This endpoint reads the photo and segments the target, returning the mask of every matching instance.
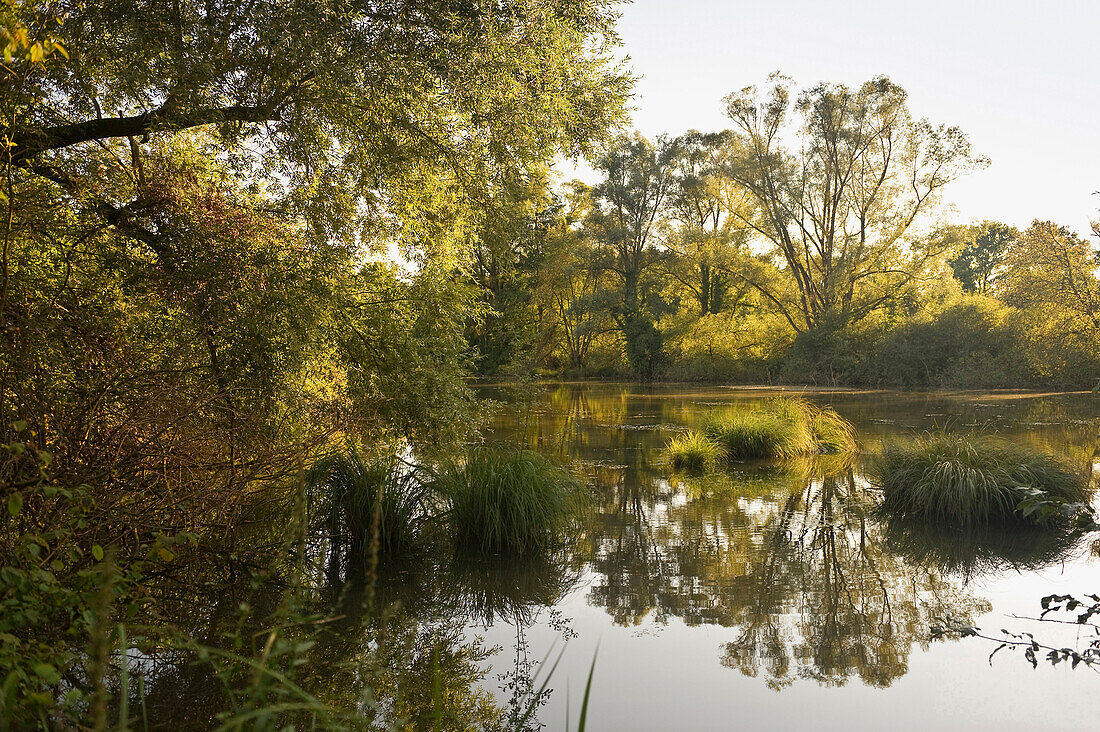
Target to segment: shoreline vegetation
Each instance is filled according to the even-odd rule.
[[[585,485],[543,455],[568,448],[568,435],[525,434],[513,453],[473,449],[492,429],[492,406],[472,389],[471,377],[589,374],[651,383],[690,380],[923,388],[1100,387],[1100,289],[1095,242],[1056,223],[953,222],[936,204],[953,181],[990,164],[960,128],[927,120],[889,76],[801,87],[778,73],[759,84],[712,91],[725,107],[727,128],[650,138],[629,129],[635,77],[621,51],[616,0],[495,0],[349,3],[321,0],[66,3],[0,0],[0,103],[5,153],[0,164],[0,729],[127,729],[139,717],[155,728],[342,729],[384,726],[501,730],[523,728],[544,694],[518,659],[506,705],[477,685],[488,651],[462,642],[462,598],[434,587],[427,620],[380,604],[380,569],[398,554],[524,555],[531,565],[557,563]],[[769,455],[790,458],[856,449],[850,424],[791,395],[757,415],[722,414],[682,445],[684,466]],[[664,500],[627,484],[650,466],[618,431],[595,469],[619,474],[601,487],[625,511]],[[554,160],[587,161],[595,182],[558,181]],[[577,568],[561,561],[541,597],[567,585]],[[576,532],[586,541],[605,515],[591,509]],[[514,603],[518,639],[521,616],[535,604]],[[392,457],[399,444],[419,465]]]
[[[503,380],[495,376],[473,375],[466,377],[466,382],[476,387],[520,389],[527,385],[581,386],[588,385],[614,385],[644,387],[650,389],[685,387],[699,387],[751,394],[756,393],[783,395],[822,395],[923,394],[946,397],[971,397],[980,399],[984,396],[994,396],[999,399],[1036,398],[1055,396],[1087,395],[1100,397],[1100,391],[1089,388],[1046,389],[1041,387],[966,388],[934,387],[849,386],[836,384],[741,382],[718,379],[697,379],[691,380],[659,379],[644,381],[624,376],[599,376],[571,377],[548,374],[536,374],[517,379]]]

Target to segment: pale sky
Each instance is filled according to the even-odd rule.
[[[1100,218],[1100,170],[1100,0],[892,2],[888,0],[726,0],[639,0],[623,7],[619,28],[630,63],[638,79],[632,125],[649,137],[662,133],[676,135],[688,129],[715,130],[729,127],[721,97],[750,84],[765,85],[769,73],[778,70],[793,78],[799,89],[823,80],[856,86],[875,75],[886,74],[907,90],[912,115],[959,126],[969,135],[975,152],[992,158],[990,167],[949,185],[944,197],[957,208],[953,221],[993,219],[1024,227],[1034,218],[1051,219],[1086,235],[1091,219]],[[591,181],[591,171],[577,170],[578,176]]]

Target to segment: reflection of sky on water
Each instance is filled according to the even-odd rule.
[[[576,584],[554,606],[574,631],[552,684],[556,690],[538,716],[551,729],[564,729],[567,703],[575,720],[594,648],[600,644],[589,717],[590,729],[1048,729],[1076,726],[1092,715],[1098,679],[1090,670],[1033,669],[1020,658],[1003,654],[988,665],[989,643],[975,640],[927,642],[931,619],[950,612],[991,630],[1030,630],[1057,643],[1072,643],[1075,628],[1009,617],[1035,615],[1042,595],[1100,590],[1100,564],[1082,547],[1013,548],[1019,555],[1006,562],[976,559],[967,567],[965,546],[943,550],[943,539],[911,536],[891,526],[889,550],[882,525],[873,514],[873,496],[856,469],[830,478],[804,466],[740,466],[711,478],[672,477],[659,451],[671,433],[697,423],[712,406],[765,398],[767,392],[695,387],[647,389],[609,385],[551,387],[535,401],[539,412],[503,409],[497,417],[493,434],[589,467],[600,511],[580,543],[588,559]],[[976,429],[1057,451],[1094,467],[1100,399],[1087,395],[957,395],[837,392],[806,395],[854,421],[865,449],[913,429]],[[540,658],[562,636],[541,611],[524,631],[531,657]],[[493,663],[507,665],[517,629],[499,623],[472,631],[505,648]],[[1017,569],[1033,550],[1054,563],[1039,569]],[[619,429],[642,422],[648,429]]]

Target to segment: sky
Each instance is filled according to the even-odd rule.
[[[907,91],[912,116],[963,128],[977,153],[991,158],[991,165],[946,187],[947,218],[957,222],[997,220],[1025,228],[1033,219],[1050,219],[1086,235],[1100,213],[1100,139],[1100,2],[1047,0],[980,2],[966,0],[925,2],[810,0],[638,0],[623,7],[619,28],[628,64],[639,78],[634,92],[632,126],[648,136],[678,134],[688,129],[713,130],[729,128],[721,97],[752,84],[763,86],[773,70],[793,78],[799,89],[823,81],[856,85],[884,73]],[[581,165],[575,175],[591,182],[592,171]]]

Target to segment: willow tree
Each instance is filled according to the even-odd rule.
[[[657,318],[647,280],[659,256],[659,233],[663,225],[674,183],[673,175],[677,149],[675,143],[664,138],[652,142],[638,133],[618,137],[595,165],[605,178],[593,188],[593,208],[588,222],[600,244],[613,256],[610,270],[617,285],[615,304],[612,311],[623,338],[629,363],[638,376],[648,379],[654,376],[663,358],[661,335],[655,324]]]
[[[731,132],[705,133],[692,130],[676,139],[676,163],[670,202],[670,215],[678,224],[674,235],[669,237],[668,247],[675,254],[667,271],[691,293],[698,306],[700,315],[716,314],[741,301],[750,289],[743,274],[749,230],[741,221],[750,214],[751,198],[743,188],[732,181],[723,171],[736,152],[737,141]]]
[[[917,218],[930,210],[946,184],[987,161],[972,154],[968,139],[960,129],[913,119],[907,108],[905,91],[885,77],[876,77],[854,90],[842,84],[821,84],[801,92],[792,103],[789,81],[775,75],[773,88],[764,93],[751,86],[726,97],[728,114],[740,139],[742,153],[728,167],[728,175],[752,194],[756,214],[743,220],[781,256],[793,287],[793,297],[765,285],[761,290],[797,331],[845,327],[890,301],[899,288],[913,278],[928,254],[907,248],[906,237]]]
[[[1100,254],[1091,243],[1066,228],[1049,221],[1034,221],[1014,243],[1008,256],[1003,296],[1006,301],[1018,307],[1041,307],[1052,313],[1055,309],[1071,314],[1076,329],[1089,331],[1095,336],[1100,336],[1100,281],[1096,274]]]

